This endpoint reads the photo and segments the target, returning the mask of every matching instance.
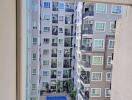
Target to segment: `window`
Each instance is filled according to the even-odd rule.
[[[32,84],[32,90],[36,90],[36,84]]]
[[[50,15],[44,15],[44,20],[50,20]]]
[[[62,72],[63,71],[58,71],[58,76],[61,76]]]
[[[43,51],[43,55],[48,55],[49,53],[49,49],[44,49]]]
[[[103,63],[103,56],[93,56],[93,59],[92,64],[95,65],[102,65]]]
[[[111,13],[114,14],[121,14],[121,6],[119,5],[112,5],[112,9]]]
[[[110,97],[111,93],[110,89],[109,88],[105,88],[105,97]]]
[[[63,39],[59,39],[59,44],[63,44]]]
[[[36,69],[34,69],[36,68],[32,69],[32,75],[36,75]]]
[[[111,72],[107,72],[106,75],[106,81],[111,81],[112,77],[112,73]]]
[[[101,97],[101,88],[91,88],[91,97]]]
[[[37,97],[32,97],[31,100],[37,100]]]
[[[104,48],[104,40],[102,39],[94,39],[94,48],[100,49]]]
[[[32,25],[33,25],[33,29],[37,29],[37,22],[35,21],[31,21],[33,22]]]
[[[63,21],[64,20],[64,16],[59,16],[59,21]]]
[[[44,8],[50,8],[50,2],[44,2]]]
[[[49,44],[49,40],[50,41],[48,38],[44,38],[43,43],[44,44]]]
[[[114,40],[109,40],[109,44],[108,45],[109,49],[113,49],[114,47]]]
[[[43,71],[43,76],[48,76],[49,74],[49,72],[47,71]]]
[[[107,60],[107,64],[110,65],[112,64],[112,56],[108,56]]]
[[[101,81],[102,79],[102,72],[92,72],[92,81]]]
[[[32,58],[34,60],[36,60],[37,56],[36,53],[33,53]]]
[[[116,23],[114,22],[110,22],[110,30],[113,31],[114,31],[116,27]]]
[[[52,10],[54,11],[58,11],[58,2],[53,2],[52,5]]]
[[[44,27],[44,32],[49,32],[50,31],[50,27]]]
[[[96,13],[106,13],[107,9],[107,5],[106,4],[98,3],[96,5]]]
[[[63,28],[59,28],[59,33],[63,33]]]
[[[104,22],[96,22],[95,25],[96,31],[100,32],[104,32],[105,30],[106,23]]]
[[[52,14],[52,23],[58,23],[58,14]]]
[[[64,3],[59,3],[59,9],[64,9]]]
[[[34,37],[33,40],[33,45],[36,45],[37,43],[37,38]]]
[[[43,65],[49,65],[49,60],[44,60],[43,63]]]

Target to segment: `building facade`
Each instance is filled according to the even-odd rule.
[[[80,8],[76,10],[77,12],[76,32],[76,44],[77,42],[76,51],[76,67],[75,74],[76,72],[75,78],[76,80],[75,85],[77,88],[77,100],[110,100],[110,95],[111,95],[110,91],[111,87],[111,83],[112,73],[111,75],[112,69],[112,64],[114,45],[115,32],[116,24],[116,20],[117,20],[121,17],[122,7],[119,5],[106,4],[96,3],[78,3],[77,9],[81,5],[82,5],[82,9],[80,9]],[[82,16],[79,15],[82,14]]]
[[[77,100],[110,100],[111,73],[112,67],[111,63],[112,59],[114,45],[115,25],[115,21],[120,18],[121,14],[121,6],[116,5],[112,5],[97,3],[98,4],[89,3],[77,2],[77,0],[36,0],[28,0],[27,7],[27,71],[27,100],[39,100],[40,96],[46,93],[71,91],[68,89],[72,87],[77,90]],[[69,88],[69,84],[71,85]]]

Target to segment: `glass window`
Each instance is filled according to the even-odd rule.
[[[32,70],[32,75],[36,75],[36,68],[35,68],[33,69]]]
[[[48,38],[44,38],[43,40],[43,44],[49,44],[50,39]]]
[[[106,13],[107,7],[107,5],[106,4],[98,3],[96,5],[96,13]]]
[[[49,65],[49,60],[44,60],[43,63],[43,65]]]
[[[38,86],[36,84],[32,84],[32,90],[36,90],[36,86]]]
[[[33,45],[36,45],[37,43],[37,38],[34,37],[33,40]]]
[[[50,8],[50,2],[44,2],[44,8]]]
[[[63,71],[58,71],[58,76],[61,76],[62,72]]]
[[[95,39],[94,42],[94,48],[98,48],[99,49],[104,48],[104,40],[102,39]]]
[[[109,88],[105,88],[105,97],[110,97],[111,96],[111,92]]]
[[[114,47],[114,40],[109,40],[109,42],[108,47],[113,49]]]
[[[59,44],[63,44],[63,39],[59,39]]]
[[[59,3],[59,9],[64,9],[64,3]]]
[[[106,75],[106,81],[111,81],[112,77],[112,73],[111,72],[107,72]]]
[[[37,56],[36,53],[33,53],[32,58],[34,60],[36,60]]]
[[[96,31],[104,32],[105,30],[106,23],[104,22],[96,22],[96,26],[95,24]]]
[[[37,97],[31,97],[31,100],[37,100]]]
[[[63,21],[64,20],[64,16],[59,16],[59,21]]]
[[[50,31],[50,27],[44,27],[44,32],[49,32]]]
[[[112,5],[112,14],[121,14],[121,6],[119,5]]]
[[[44,49],[43,51],[43,55],[48,55],[49,53],[49,49]]]
[[[49,72],[47,71],[43,71],[43,76],[48,76],[49,74]]]
[[[91,97],[100,97],[101,95],[101,88],[91,88]]]
[[[103,63],[103,56],[93,56],[93,60],[92,64],[95,65],[102,65]]]
[[[110,30],[113,30],[114,31],[116,27],[116,23],[114,22],[110,22]]]
[[[63,33],[63,28],[59,28],[59,33]]]
[[[33,22],[32,25],[33,25],[33,29],[37,29],[37,22],[35,21],[31,21]]]
[[[44,20],[50,20],[50,15],[44,15]]]
[[[97,81],[102,80],[102,73],[100,72],[92,72],[92,79],[93,81]]]
[[[108,56],[107,61],[108,66],[109,65],[112,64],[112,56]]]

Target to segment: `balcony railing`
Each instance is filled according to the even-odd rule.
[[[89,91],[85,91],[82,89],[80,89],[80,93],[84,100],[89,100]]]
[[[63,73],[63,78],[71,78],[71,75],[64,75]]]
[[[52,63],[51,66],[51,68],[57,68],[57,63]]]
[[[92,51],[92,47],[90,47],[82,45],[81,47],[81,51],[82,50],[90,52]]]
[[[72,43],[65,42],[64,45],[66,47],[72,47]]]
[[[87,29],[89,30],[84,30],[83,29],[82,34],[93,34],[93,29]]]
[[[57,43],[52,43],[52,46],[57,46]]]
[[[65,36],[72,36],[72,33],[68,32],[65,32]]]
[[[69,64],[64,63],[63,68],[71,68],[71,64],[67,63]]]
[[[53,57],[57,57],[57,53],[52,53],[51,57],[52,56]]]
[[[91,63],[87,61],[79,61],[79,64],[85,67],[86,68],[91,68]]]
[[[70,53],[68,54],[64,54],[64,57],[72,57],[72,54]]]
[[[58,20],[52,20],[52,23],[58,23]]]
[[[83,14],[83,18],[87,16],[94,16],[94,11],[87,11]]]
[[[51,78],[56,78],[56,75],[51,75]]]
[[[86,75],[82,75],[81,73],[80,78],[83,82],[85,84],[90,84],[90,76],[87,76],[87,73]]]

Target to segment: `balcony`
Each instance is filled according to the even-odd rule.
[[[57,57],[57,53],[52,53],[51,57],[52,56],[53,57]]]
[[[65,29],[65,36],[72,36],[72,33],[69,31],[71,30]]]
[[[51,78],[56,78],[56,75],[51,75]]]
[[[72,54],[70,53],[66,54],[64,54],[64,57],[72,57]]]
[[[58,26],[53,26],[52,29],[52,35],[58,35]]]
[[[88,61],[79,61],[79,64],[86,68],[91,68],[91,63]]]
[[[80,77],[80,78],[84,84],[90,84],[90,72],[86,71],[88,72],[82,71]]]
[[[58,23],[58,20],[52,20],[52,23]]]
[[[83,18],[89,16],[94,16],[94,11],[85,11],[87,12],[83,13]]]
[[[51,63],[51,68],[57,68],[57,63]]]
[[[63,66],[63,68],[71,68],[71,64],[66,64],[66,62]]]
[[[52,43],[52,46],[57,46],[59,44],[55,43]]]
[[[74,4],[70,3],[66,3],[65,6],[65,11],[68,12],[74,12]]]
[[[84,89],[80,89],[80,91],[79,91],[81,95],[83,98],[83,100],[89,100],[89,91],[87,90],[86,92]]]
[[[82,34],[93,34],[93,29],[91,28],[86,29],[88,30],[84,30],[83,29]]]
[[[54,11],[58,11],[58,2],[53,2],[53,6],[52,10]]]
[[[82,51],[92,52],[92,46],[90,47],[82,45],[81,48]]]

